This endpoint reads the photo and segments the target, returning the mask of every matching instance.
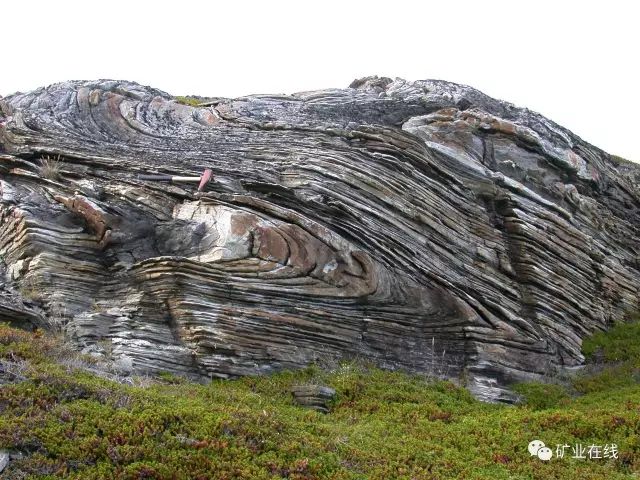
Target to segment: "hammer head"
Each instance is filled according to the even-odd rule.
[[[198,191],[202,191],[206,185],[206,184],[210,182],[213,176],[212,175],[212,170],[210,169],[205,169],[202,175],[201,176],[200,182],[198,187]]]

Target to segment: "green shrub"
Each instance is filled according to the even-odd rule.
[[[561,385],[537,382],[526,382],[513,385],[513,389],[516,393],[520,394],[522,398],[521,403],[536,410],[547,409],[569,404],[570,396],[565,387]]]
[[[186,105],[195,107],[197,106],[205,100],[203,99],[198,97],[188,96],[177,96],[173,98],[178,102],[178,103]]]
[[[588,371],[577,375],[572,381],[573,387],[580,393],[586,393],[610,391],[635,385],[640,381],[640,371],[634,366],[632,362],[628,361],[615,365],[608,365],[596,372],[592,372]]]
[[[187,382],[172,384],[177,379],[170,375],[145,387],[120,384],[56,363],[56,338],[19,331],[0,324],[0,367],[11,362],[28,362],[29,367],[21,371],[22,380],[4,384],[0,368],[0,448],[23,452],[25,457],[13,460],[3,473],[7,478],[96,479],[273,479],[277,478],[357,480],[370,479],[533,479],[560,478],[569,480],[626,479],[640,471],[640,386],[634,385],[590,393],[572,399],[558,385],[528,384],[517,387],[529,400],[529,406],[488,404],[475,400],[467,390],[448,382],[348,363],[328,372],[313,368],[258,377],[246,377],[233,381],[217,380],[205,385]],[[526,445],[536,437],[551,446],[561,443],[617,443],[621,455],[616,461],[557,459],[545,463],[529,455]],[[311,381],[331,386],[338,394],[331,413],[325,415],[296,405],[289,391],[293,385]]]
[[[583,340],[582,351],[586,358],[592,360],[600,353],[605,361],[609,362],[632,361],[636,361],[640,360],[640,321],[634,318],[634,321],[618,323],[606,332],[599,332]]]
[[[574,388],[581,393],[612,392],[616,390],[636,386],[640,381],[640,322],[635,318],[630,321],[619,323],[606,332],[599,332],[589,337],[584,339],[582,346],[583,353],[590,364],[583,372],[578,374],[572,381]]]
[[[158,379],[166,383],[171,384],[181,384],[186,382],[187,380],[183,377],[174,374],[170,372],[161,371],[157,376]]]

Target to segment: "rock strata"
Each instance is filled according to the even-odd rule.
[[[475,394],[487,400],[511,400],[510,382],[537,378],[555,369],[582,364],[581,339],[638,307],[640,199],[638,167],[615,163],[610,156],[538,114],[489,97],[469,87],[438,81],[408,81],[368,76],[345,89],[221,99],[200,107],[184,106],[162,91],[123,81],[71,81],[0,99],[0,321],[10,320],[23,325],[61,327],[78,348],[107,356],[132,371],[154,373],[166,371],[202,380],[271,372],[351,356],[368,359],[383,367],[464,379]],[[140,181],[139,173],[198,176],[209,167],[216,177],[201,194],[193,185]],[[44,159],[57,159],[55,175],[46,174]]]

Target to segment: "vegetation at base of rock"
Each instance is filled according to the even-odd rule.
[[[567,405],[570,401],[570,396],[565,387],[561,385],[550,383],[528,382],[514,385],[513,390],[522,396],[522,403],[536,410],[552,408],[562,405]]]
[[[585,356],[592,359],[600,352],[604,360],[609,362],[626,361],[640,359],[640,318],[635,318],[635,321],[618,323],[606,332],[599,332],[588,338],[583,341],[582,349]]]
[[[535,382],[518,383],[512,386],[513,390],[521,395],[521,402],[535,409],[542,409],[560,406],[568,403],[571,396],[578,396],[583,394],[608,391],[637,385],[640,381],[640,319],[636,315],[625,322],[620,322],[605,332],[598,332],[591,336],[584,339],[582,346],[582,351],[587,361],[586,367],[580,372],[568,378],[548,378],[549,383]]]
[[[573,382],[574,387],[579,393],[605,392],[615,388],[630,387],[637,385],[640,380],[640,319],[637,315],[627,322],[619,323],[606,332],[599,332],[583,341],[583,353],[592,365],[587,370],[587,374],[579,375]]]
[[[155,383],[132,378],[129,385],[110,381],[59,361],[69,353],[54,337],[20,331],[0,324],[0,448],[25,454],[22,459],[13,459],[2,478],[153,479],[280,479],[504,479],[513,478],[614,479],[633,478],[640,469],[640,385],[635,382],[592,391],[578,397],[565,396],[552,387],[546,390],[529,386],[529,394],[556,396],[556,406],[487,404],[477,401],[465,389],[448,382],[386,371],[355,364],[343,364],[329,372],[312,367],[299,371],[201,385],[179,380],[173,375],[163,374]],[[546,463],[528,454],[527,444],[536,438],[555,448],[556,444],[618,444],[618,458],[594,459],[554,458]],[[295,405],[290,393],[291,385],[314,382],[332,386],[338,395],[330,413],[326,415]]]

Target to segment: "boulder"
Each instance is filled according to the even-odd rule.
[[[291,390],[295,400],[299,405],[319,411],[323,413],[328,413],[329,411],[330,402],[336,398],[336,391],[332,388],[327,386],[314,384],[305,384],[303,385],[294,385]]]

